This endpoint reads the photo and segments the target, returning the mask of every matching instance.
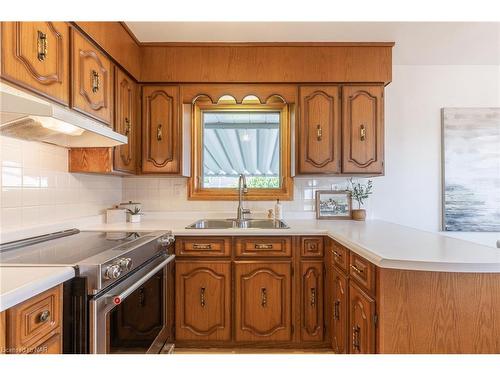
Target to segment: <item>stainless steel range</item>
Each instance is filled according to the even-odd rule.
[[[73,266],[77,277],[64,285],[64,352],[74,353],[91,352],[89,353],[158,352],[165,351],[170,332],[168,310],[168,303],[173,300],[171,263],[175,256],[172,251],[174,236],[169,232],[87,232],[73,229],[65,231],[8,243],[0,245],[0,266]]]

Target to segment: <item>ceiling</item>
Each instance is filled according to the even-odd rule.
[[[396,43],[393,54],[393,64],[416,65],[500,65],[500,23],[459,22],[293,22],[125,22],[140,42],[377,42],[392,41]]]

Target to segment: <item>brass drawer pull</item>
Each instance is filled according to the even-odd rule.
[[[98,72],[94,70],[92,70],[91,73],[91,81],[92,91],[93,93],[97,93],[99,91],[101,82],[100,81],[100,76]]]
[[[342,255],[336,251],[333,251],[334,256],[339,257],[337,258],[342,258]]]
[[[203,307],[204,308],[206,304],[205,295],[205,288],[203,287],[201,288],[200,289],[200,301],[201,307]]]
[[[340,300],[336,300],[334,303],[334,320],[340,320]]]
[[[37,57],[39,61],[43,61],[47,58],[48,54],[48,40],[46,34],[40,31],[37,31]]]
[[[193,249],[202,250],[210,250],[212,248],[211,244],[193,244]]]
[[[261,305],[262,307],[266,307],[267,305],[267,289],[265,288],[261,288]]]
[[[317,306],[316,305],[316,288],[311,288],[310,291],[310,305],[313,307]]]
[[[125,136],[128,136],[130,133],[131,129],[131,125],[130,121],[127,117],[124,119],[125,123]]]
[[[317,141],[321,141],[322,139],[322,128],[320,124],[318,124],[317,127]]]
[[[162,123],[158,124],[157,129],[157,136],[156,134],[157,141],[162,141],[162,124],[160,124]]]
[[[49,320],[50,316],[51,315],[49,310],[44,310],[39,316],[39,322],[43,323]]]
[[[357,326],[353,326],[353,340],[352,345],[354,350],[358,352],[360,352],[361,348],[361,342],[360,333],[361,327],[360,329],[359,325],[355,325]]]
[[[271,244],[255,244],[255,249],[260,250],[273,249],[273,245]]]
[[[351,268],[356,272],[359,274],[362,274],[364,271],[356,266],[355,265],[351,265]]]
[[[366,131],[365,126],[366,125],[362,124],[360,126],[360,141],[365,141],[366,137]]]

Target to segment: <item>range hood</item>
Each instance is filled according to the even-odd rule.
[[[62,106],[54,104],[24,92],[2,82],[0,86],[0,134],[6,136],[33,141],[41,141],[69,148],[76,147],[110,147],[128,143],[127,137],[114,131],[109,127]]]

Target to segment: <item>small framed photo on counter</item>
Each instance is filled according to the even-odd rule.
[[[317,219],[334,220],[347,220],[351,219],[351,192],[344,190],[320,190],[316,192],[316,215]]]

